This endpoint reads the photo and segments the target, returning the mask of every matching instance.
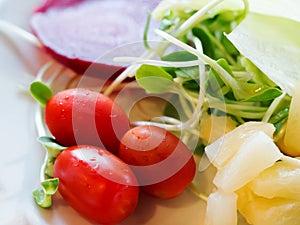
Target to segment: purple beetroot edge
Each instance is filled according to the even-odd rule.
[[[30,24],[33,32],[40,41],[47,52],[57,61],[79,74],[86,74],[108,79],[114,78],[122,72],[127,66],[123,64],[117,64],[112,61],[112,56],[127,56],[130,49],[125,47],[121,52],[118,47],[129,45],[135,43],[142,43],[143,39],[143,34],[146,23],[148,12],[154,9],[159,2],[159,0],[92,0],[45,0],[41,5],[34,10],[30,20]],[[114,52],[114,48],[116,55],[107,53]],[[106,53],[110,56],[105,58]]]

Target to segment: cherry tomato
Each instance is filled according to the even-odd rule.
[[[68,204],[83,216],[92,221],[101,224],[116,224],[128,217],[135,210],[138,200],[139,188],[137,184],[137,180],[134,174],[127,164],[125,163],[116,156],[108,151],[94,146],[83,145],[68,148],[61,153],[57,158],[54,165],[54,177],[59,178],[59,191]]]
[[[130,164],[140,183],[142,190],[149,194],[162,199],[172,198],[179,195],[187,187],[194,177],[196,169],[195,161],[191,152],[181,140],[171,133],[162,128],[154,126],[139,126],[128,131],[122,138],[119,151],[119,157],[126,163]]]
[[[61,145],[68,147],[83,144],[92,145],[102,147],[114,153],[118,153],[119,143],[121,138],[125,132],[129,130],[129,119],[123,110],[109,98],[98,92],[82,88],[77,88],[73,89],[68,89],[60,92],[55,95],[47,102],[45,110],[45,121],[51,133]]]

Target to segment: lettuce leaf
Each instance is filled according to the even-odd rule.
[[[298,72],[300,67],[299,63],[300,55],[300,44],[299,40],[300,34],[299,30],[300,26],[300,14],[297,12],[300,7],[300,0],[271,0],[249,0],[249,4],[250,12],[244,21],[230,34],[226,36],[244,56],[248,58],[284,91],[291,95],[294,83],[300,79],[300,75]]]
[[[285,14],[281,14],[280,9],[274,6],[273,7],[273,11],[266,11],[267,14],[249,13],[243,22],[238,25],[227,37],[241,53],[243,55],[248,58],[285,92],[292,96],[292,90],[295,82],[300,80],[300,22],[297,21],[290,18]],[[276,0],[277,3],[282,1]]]
[[[300,6],[300,1],[298,0],[271,0],[273,1],[267,0],[249,0],[250,13],[251,12],[258,13],[260,14],[272,16],[281,17],[293,20],[300,22],[300,16],[299,12]]]

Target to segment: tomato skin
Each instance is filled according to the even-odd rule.
[[[123,110],[109,98],[98,92],[82,88],[76,88],[72,89],[69,89],[59,92],[48,101],[45,108],[45,121],[49,129],[52,134],[60,144],[67,147],[84,144],[92,145],[102,147],[114,153],[118,153],[119,143],[121,138],[125,132],[129,130],[129,119]]]
[[[125,162],[131,165],[133,170],[137,177],[143,191],[157,198],[166,199],[172,198],[178,196],[191,182],[195,176],[196,168],[195,161],[191,152],[181,140],[171,133],[162,128],[154,126],[139,126],[128,131],[122,138],[119,151],[119,157]],[[154,178],[147,181],[147,177]]]
[[[127,164],[111,153],[98,147],[84,145],[67,148],[57,158],[54,165],[54,177],[59,178],[59,192],[72,208],[74,208],[79,214],[93,222],[106,225],[116,224],[120,222],[130,215],[135,209],[138,201],[139,189],[136,177]]]

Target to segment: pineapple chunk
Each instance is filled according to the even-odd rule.
[[[289,115],[284,140],[283,147],[281,150],[286,154],[292,156],[300,156],[300,146],[298,140],[300,136],[300,93],[299,88],[300,90],[300,82],[297,82],[294,88],[294,91],[290,107]]]
[[[230,132],[226,134],[213,143],[206,147],[205,152],[209,160],[216,168],[220,169],[226,165],[230,160],[239,150],[241,146],[250,135],[258,131],[262,131],[263,132],[270,137],[272,137],[275,130],[275,128],[272,124],[263,122],[248,122],[241,125]]]
[[[271,138],[265,133],[261,131],[257,131],[247,138],[241,145],[238,152],[236,154],[223,168],[218,171],[213,181],[216,186],[221,189],[227,192],[233,192],[240,188],[249,182],[257,176],[261,172],[267,168],[271,166],[278,160],[282,157],[282,154]]]
[[[299,215],[300,209],[300,202],[294,200],[282,198],[277,198],[269,199],[258,196],[251,192],[250,188],[246,186],[237,192],[238,194],[238,201],[237,205],[240,212],[247,220],[248,224],[263,225],[296,225],[300,224],[300,219]]]
[[[267,169],[260,174],[254,180],[249,183],[249,186],[253,191],[256,195],[261,196],[267,198],[272,198],[279,197],[297,200],[300,201],[300,161],[292,158],[288,161],[283,159],[283,160],[275,163],[275,165]],[[295,160],[295,163],[291,162],[291,160]]]
[[[218,191],[211,193],[207,201],[207,209],[206,214],[205,225],[232,225],[237,224],[237,194],[233,193],[226,193],[222,191],[218,190]]]
[[[225,134],[231,131],[235,128],[236,128],[237,124],[234,120],[227,116],[218,116],[205,114],[201,120],[200,125],[200,133],[199,135],[202,140],[207,144],[209,144],[215,141],[221,137]]]

